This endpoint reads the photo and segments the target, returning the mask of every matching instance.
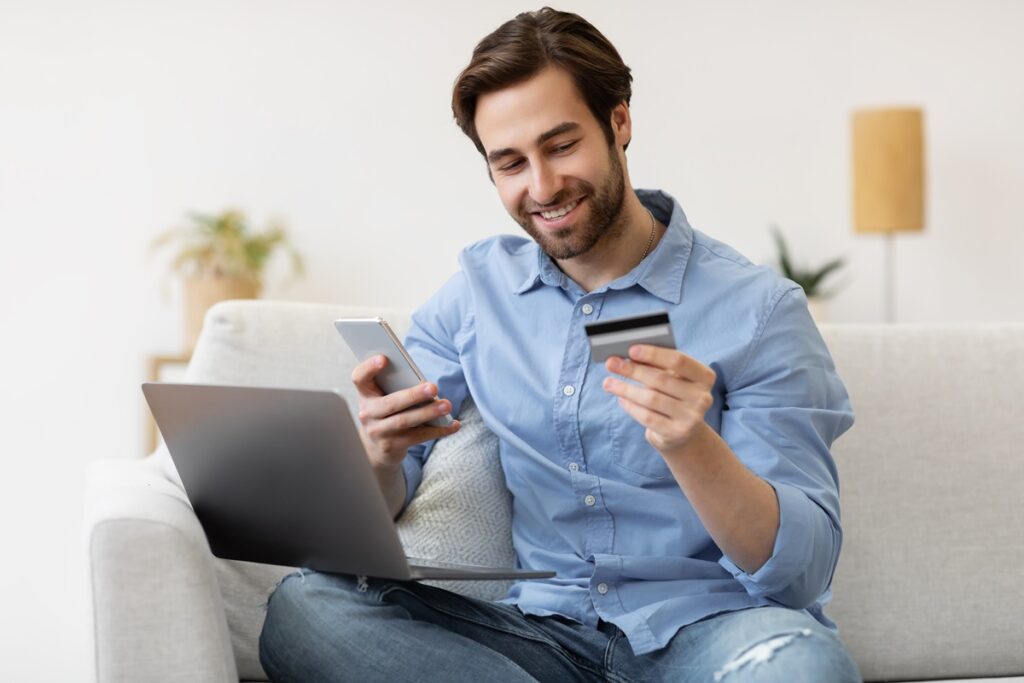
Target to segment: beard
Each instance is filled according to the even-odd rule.
[[[624,204],[625,186],[623,168],[615,149],[610,148],[610,169],[599,189],[590,183],[574,179],[548,203],[553,206],[563,203],[568,199],[585,196],[590,219],[582,224],[578,222],[554,232],[541,230],[534,225],[534,217],[525,205],[521,204],[514,218],[550,258],[560,260],[570,259],[586,253],[603,239],[614,239],[623,233],[624,227],[620,220]]]

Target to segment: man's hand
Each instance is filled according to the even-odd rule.
[[[603,384],[605,390],[619,397],[619,403],[626,412],[646,428],[645,437],[650,444],[667,457],[684,449],[705,426],[704,417],[713,402],[711,391],[716,378],[714,371],[692,358],[674,349],[638,344],[629,348],[629,360],[611,356],[606,362],[606,368],[611,372],[636,381],[643,386],[638,386],[613,377],[606,378]]]
[[[437,387],[430,383],[422,383],[411,388],[385,395],[375,381],[376,375],[386,366],[388,359],[382,355],[376,355],[357,365],[352,374],[352,379],[360,398],[358,415],[363,428],[360,433],[374,469],[398,469],[408,448],[413,445],[448,435],[458,431],[460,424],[457,420],[449,427],[437,427],[425,424],[432,419],[451,412],[452,405],[448,400],[433,401],[437,394]]]

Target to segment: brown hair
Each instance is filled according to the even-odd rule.
[[[470,63],[457,78],[453,89],[452,108],[456,122],[482,154],[486,154],[474,124],[477,101],[480,96],[521,82],[535,75],[549,65],[558,66],[570,74],[590,110],[601,126],[610,146],[615,140],[610,121],[611,112],[620,102],[630,102],[632,75],[613,45],[591,24],[578,15],[545,7],[537,11],[521,13],[481,40],[475,48]]]

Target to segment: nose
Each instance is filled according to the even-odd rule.
[[[563,179],[548,163],[541,163],[532,165],[529,192],[531,199],[538,205],[548,205],[555,201],[563,188]]]

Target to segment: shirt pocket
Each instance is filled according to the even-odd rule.
[[[672,478],[672,474],[660,453],[645,439],[646,428],[626,415],[625,419],[613,420],[610,424],[612,452],[611,459],[613,465],[619,469],[647,480],[663,480]]]

